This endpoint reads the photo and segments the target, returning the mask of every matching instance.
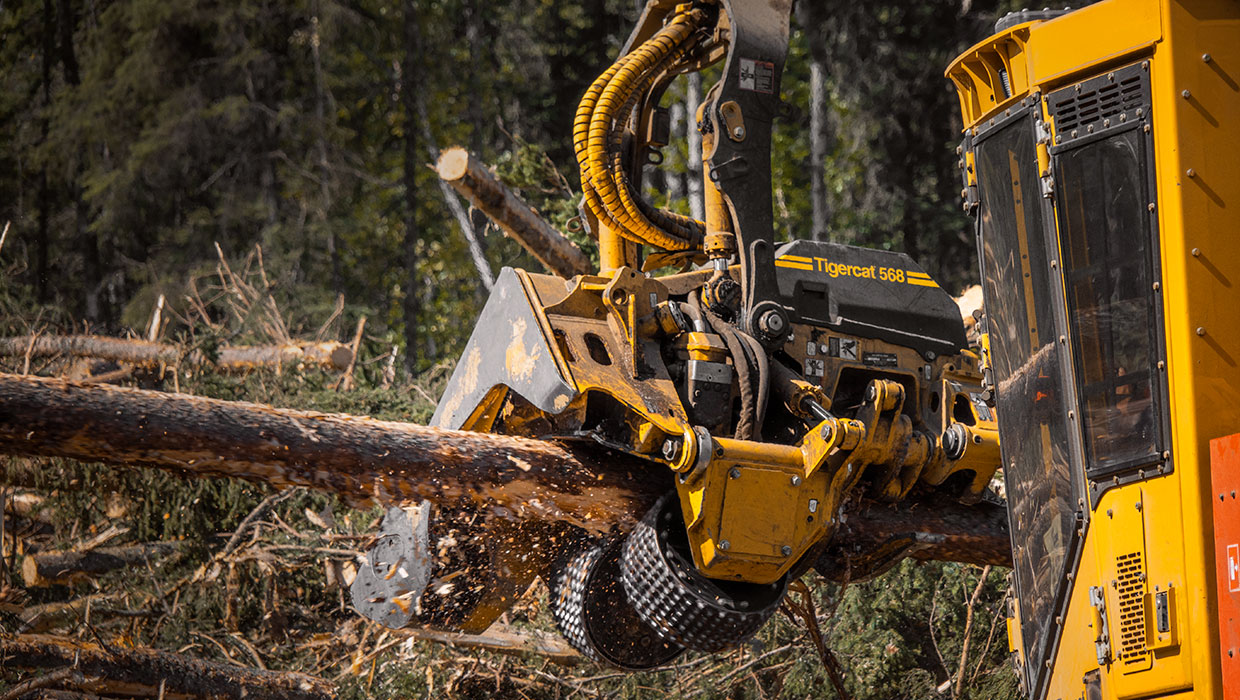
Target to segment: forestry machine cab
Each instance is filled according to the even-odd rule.
[[[860,580],[894,564],[905,549],[858,555],[848,571],[822,554],[856,498],[893,502],[931,497],[974,503],[982,498],[999,464],[998,434],[987,405],[981,357],[970,348],[955,301],[915,262],[904,254],[805,240],[776,243],[772,226],[771,123],[781,114],[780,86],[788,40],[790,3],[764,0],[650,1],[619,59],[590,86],[578,108],[572,133],[584,192],[580,218],[599,243],[601,270],[569,279],[511,269],[503,270],[433,417],[434,426],[595,444],[641,466],[634,475],[664,494],[628,533],[593,540],[578,528],[558,535],[558,553],[539,558],[515,545],[494,548],[478,580],[455,589],[472,593],[442,606],[433,580],[416,606],[399,603],[400,591],[375,575],[354,586],[354,601],[362,612],[389,625],[432,624],[474,631],[485,629],[538,574],[549,583],[554,616],[564,636],[585,655],[628,669],[657,668],[687,649],[715,652],[737,644],[754,634],[778,608],[788,583],[816,566],[827,575]],[[669,115],[659,100],[674,77],[722,62],[722,75],[698,109],[705,201],[704,222],[653,206],[642,197],[642,167],[657,163],[669,137]],[[435,518],[424,513],[408,517],[392,513],[379,546],[399,550],[435,531]],[[512,540],[537,539],[514,525]],[[649,272],[671,267],[682,271],[657,278]]]

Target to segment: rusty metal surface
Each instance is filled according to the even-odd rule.
[[[488,301],[430,422],[431,426],[455,429],[463,428],[494,387],[506,387],[546,413],[559,414],[578,393],[573,381],[559,370],[555,351],[545,335],[531,299],[517,272],[510,268],[503,268]]]

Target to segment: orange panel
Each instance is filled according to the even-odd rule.
[[[1210,441],[1213,494],[1213,511],[1218,609],[1224,698],[1240,698],[1240,433]]]

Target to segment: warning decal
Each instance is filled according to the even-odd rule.
[[[766,94],[772,94],[774,90],[775,65],[770,62],[758,61],[751,59],[741,58],[739,63],[740,67],[739,82],[740,89]]]
[[[857,341],[854,339],[835,337],[830,337],[829,342],[829,352],[830,356],[846,360],[857,360]]]

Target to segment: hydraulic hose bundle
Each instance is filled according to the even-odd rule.
[[[574,146],[579,165],[585,204],[596,218],[628,240],[663,250],[687,250],[699,248],[705,228],[702,222],[651,206],[635,192],[625,171],[621,150],[623,128],[638,101],[657,77],[679,62],[693,46],[695,33],[705,15],[699,10],[690,10],[676,15],[656,34],[616,62],[591,85],[579,105],[574,122]]]

